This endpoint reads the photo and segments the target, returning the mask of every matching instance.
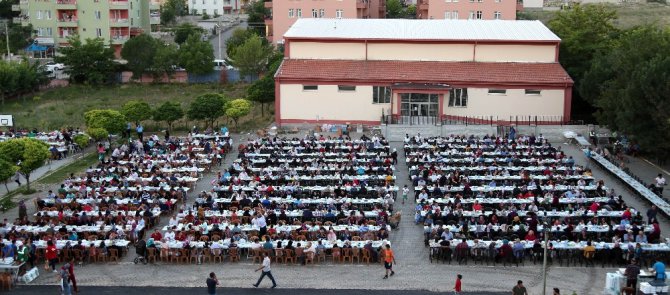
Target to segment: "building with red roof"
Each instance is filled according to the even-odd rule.
[[[494,118],[498,121],[511,121],[515,118],[533,116],[566,122],[570,120],[570,109],[573,81],[558,62],[560,39],[539,21],[362,19],[300,19],[284,34],[285,58],[275,76],[275,116],[277,124],[295,123],[376,124],[387,122],[406,124],[434,124],[450,118],[471,117]]]

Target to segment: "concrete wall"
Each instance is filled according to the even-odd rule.
[[[280,86],[281,100],[281,108],[280,112],[282,120],[302,121],[374,121],[379,122],[382,114],[383,109],[387,114],[391,104],[372,104],[372,86],[357,86],[355,91],[339,91],[337,85],[319,85],[318,90],[312,91],[303,91],[303,84],[283,84]]]
[[[340,60],[344,59],[349,60],[365,60],[365,43],[330,43],[308,42],[289,42],[291,58],[296,59],[333,59]]]
[[[479,45],[465,41],[460,44],[428,44],[395,42],[391,43],[357,42],[336,43],[328,42],[310,42],[292,41],[289,45],[290,59],[329,59],[366,60],[394,60],[417,61],[469,61],[492,62],[556,62],[556,44],[542,45]]]
[[[421,126],[387,125],[381,125],[381,131],[390,141],[402,141],[405,134],[413,135],[419,133],[426,136],[447,136],[452,134],[459,135],[463,134],[480,136],[496,134],[497,127],[489,125],[467,125]],[[588,125],[544,125],[540,126],[515,126],[518,135],[527,134],[533,134],[537,135],[541,134],[552,142],[560,142],[565,140],[563,133],[566,131],[572,131],[587,136],[589,129]]]
[[[497,115],[502,120],[511,116],[562,116],[564,109],[564,90],[542,90],[540,95],[525,95],[525,89],[507,89],[507,93],[503,95],[495,94],[488,94],[489,89],[483,88],[468,88],[468,98],[467,107],[448,107],[448,97],[445,97],[443,109],[445,115],[462,116],[489,116],[493,114]]]
[[[458,0],[454,1],[450,0],[429,0],[428,15],[426,16],[422,15],[421,18],[445,19],[445,11],[458,11],[458,19],[468,19],[471,12],[482,11],[482,19],[489,20],[493,20],[495,11],[501,12],[501,16],[500,19],[507,20],[516,20],[516,0],[500,0],[498,3],[493,0],[484,0],[484,2],[478,2],[476,1],[472,3],[467,0]]]

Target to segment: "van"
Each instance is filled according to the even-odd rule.
[[[227,64],[226,60],[222,60],[216,59],[218,60],[214,60],[214,65],[216,69],[220,69],[225,68],[229,70],[231,70],[235,68]]]

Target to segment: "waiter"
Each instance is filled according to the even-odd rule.
[[[259,236],[262,237],[266,234],[267,230],[267,222],[265,217],[262,212],[257,212],[255,216],[252,221],[252,224],[259,228]]]

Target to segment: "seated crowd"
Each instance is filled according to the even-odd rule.
[[[610,249],[620,249],[622,258],[629,253],[648,252],[670,251],[666,245],[656,246],[661,241],[660,230],[656,217],[658,210],[654,205],[645,214],[629,206],[600,180],[593,178],[590,170],[575,164],[574,160],[540,136],[520,136],[512,140],[493,136],[477,137],[456,136],[433,138],[412,137],[406,136],[404,148],[411,179],[415,185],[415,223],[424,225],[425,243],[437,248],[448,246],[475,256],[485,255],[497,257],[508,257],[507,248],[511,243],[518,251],[513,255],[517,258],[532,254],[534,248],[542,247],[540,241],[545,231],[549,231],[550,247],[559,260],[569,255],[562,250],[582,252],[594,246],[594,253],[582,257],[594,258],[599,251],[601,260],[609,259]],[[491,246],[495,254],[474,251]]]

